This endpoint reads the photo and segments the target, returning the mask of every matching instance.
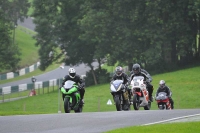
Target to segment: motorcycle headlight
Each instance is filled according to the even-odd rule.
[[[139,86],[139,82],[134,82],[134,86]]]

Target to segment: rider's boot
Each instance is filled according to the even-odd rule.
[[[85,104],[84,103],[84,99],[81,99],[80,102],[81,105]]]
[[[129,96],[129,101],[131,101],[131,89],[128,90]]]
[[[153,101],[153,97],[151,96],[153,95],[149,96],[149,99],[152,103]]]
[[[123,109],[123,110],[127,110],[129,106],[127,105],[129,104],[128,100],[124,100]]]

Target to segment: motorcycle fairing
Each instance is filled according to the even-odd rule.
[[[112,92],[116,92],[120,90],[122,87],[123,80],[116,80],[112,82],[110,88],[110,89]]]

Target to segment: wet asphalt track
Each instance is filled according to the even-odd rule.
[[[150,110],[146,111],[142,110],[137,111],[131,110],[133,111],[124,111],[116,112],[118,111],[108,112],[100,112],[76,113],[67,114],[63,113],[59,114],[55,114],[33,115],[27,115],[7,116],[0,116],[0,132],[3,133],[100,133],[111,130],[119,128],[138,125],[142,125],[156,122],[161,123],[166,120],[172,119],[177,117],[181,117],[185,116],[198,114],[199,117],[200,109],[183,109],[181,110]]]

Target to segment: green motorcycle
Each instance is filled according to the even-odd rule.
[[[79,87],[74,81],[69,80],[67,81],[66,81],[64,86],[61,89],[61,91],[64,95],[64,107],[65,113],[70,113],[71,110],[74,110],[75,113],[79,113],[82,112],[83,106],[83,104],[80,104],[80,100],[81,100],[80,96]]]

